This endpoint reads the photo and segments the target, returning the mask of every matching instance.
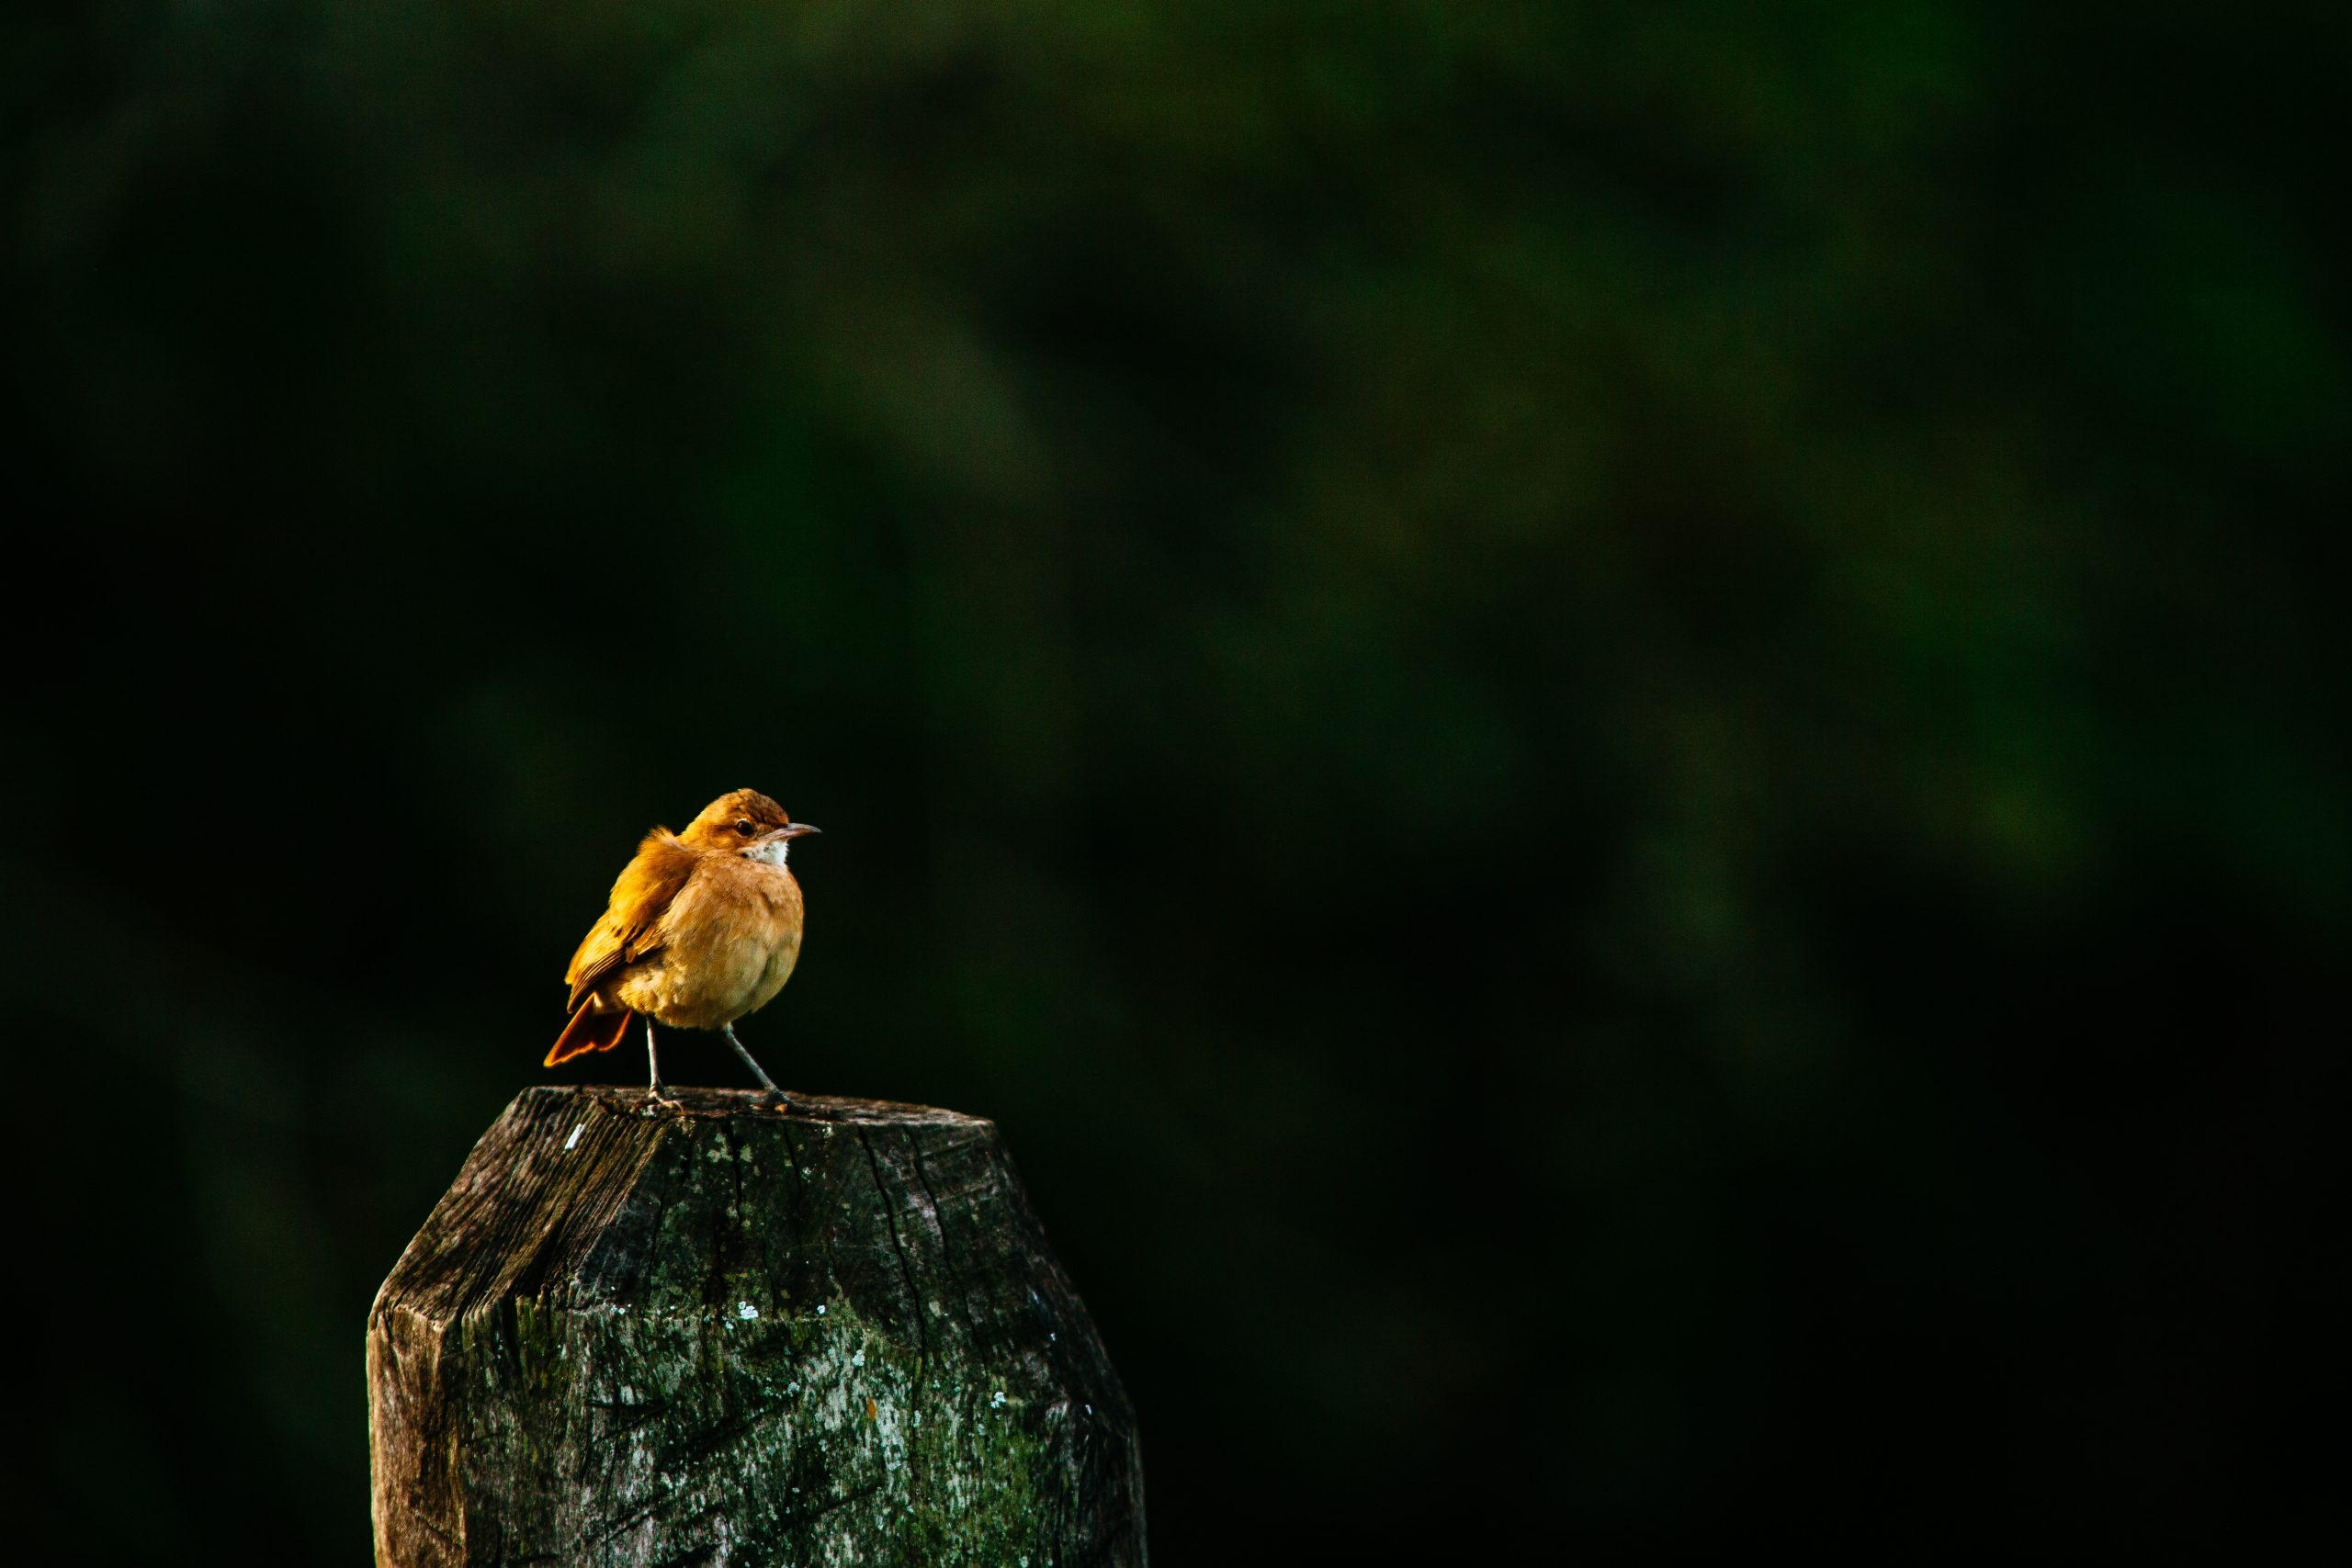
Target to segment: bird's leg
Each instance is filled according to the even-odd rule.
[[[657,1108],[682,1109],[677,1101],[669,1095],[660,1074],[654,1024],[651,1017],[646,1014],[644,1021],[650,1071],[650,1085],[645,1112],[651,1115]]]
[[[757,1077],[764,1091],[775,1101],[778,1111],[788,1111],[790,1102],[778,1087],[736,1036],[731,1021],[722,1025],[722,1032],[733,1050]]]

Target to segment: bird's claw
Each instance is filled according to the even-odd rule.
[[[683,1103],[657,1088],[649,1090],[639,1114],[650,1118],[665,1111],[684,1114],[685,1108]]]

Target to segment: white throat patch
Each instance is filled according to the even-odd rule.
[[[743,858],[779,868],[786,867],[791,841],[783,838],[765,841],[741,852]]]

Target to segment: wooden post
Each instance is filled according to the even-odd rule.
[[[368,1339],[376,1558],[380,1568],[505,1564],[906,1564],[910,1568],[1145,1564],[1141,1457],[1133,1416],[1088,1314],[1052,1256],[992,1122],[934,1109],[811,1096],[782,1115],[735,1091],[680,1090],[685,1110],[645,1114],[642,1089],[528,1089],[489,1130],[380,1289]]]

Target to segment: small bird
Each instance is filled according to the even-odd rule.
[[[547,1066],[619,1045],[632,1015],[644,1014],[652,1103],[674,1105],[661,1077],[653,1023],[720,1032],[781,1110],[789,1108],[779,1089],[735,1035],[733,1023],[771,1001],[793,973],[802,942],[804,903],[787,863],[792,840],[820,829],[793,821],[774,798],[741,788],[715,799],[681,834],[659,827],[647,835],[612,888],[607,909],[582,941],[567,968],[571,1020],[544,1061]]]

